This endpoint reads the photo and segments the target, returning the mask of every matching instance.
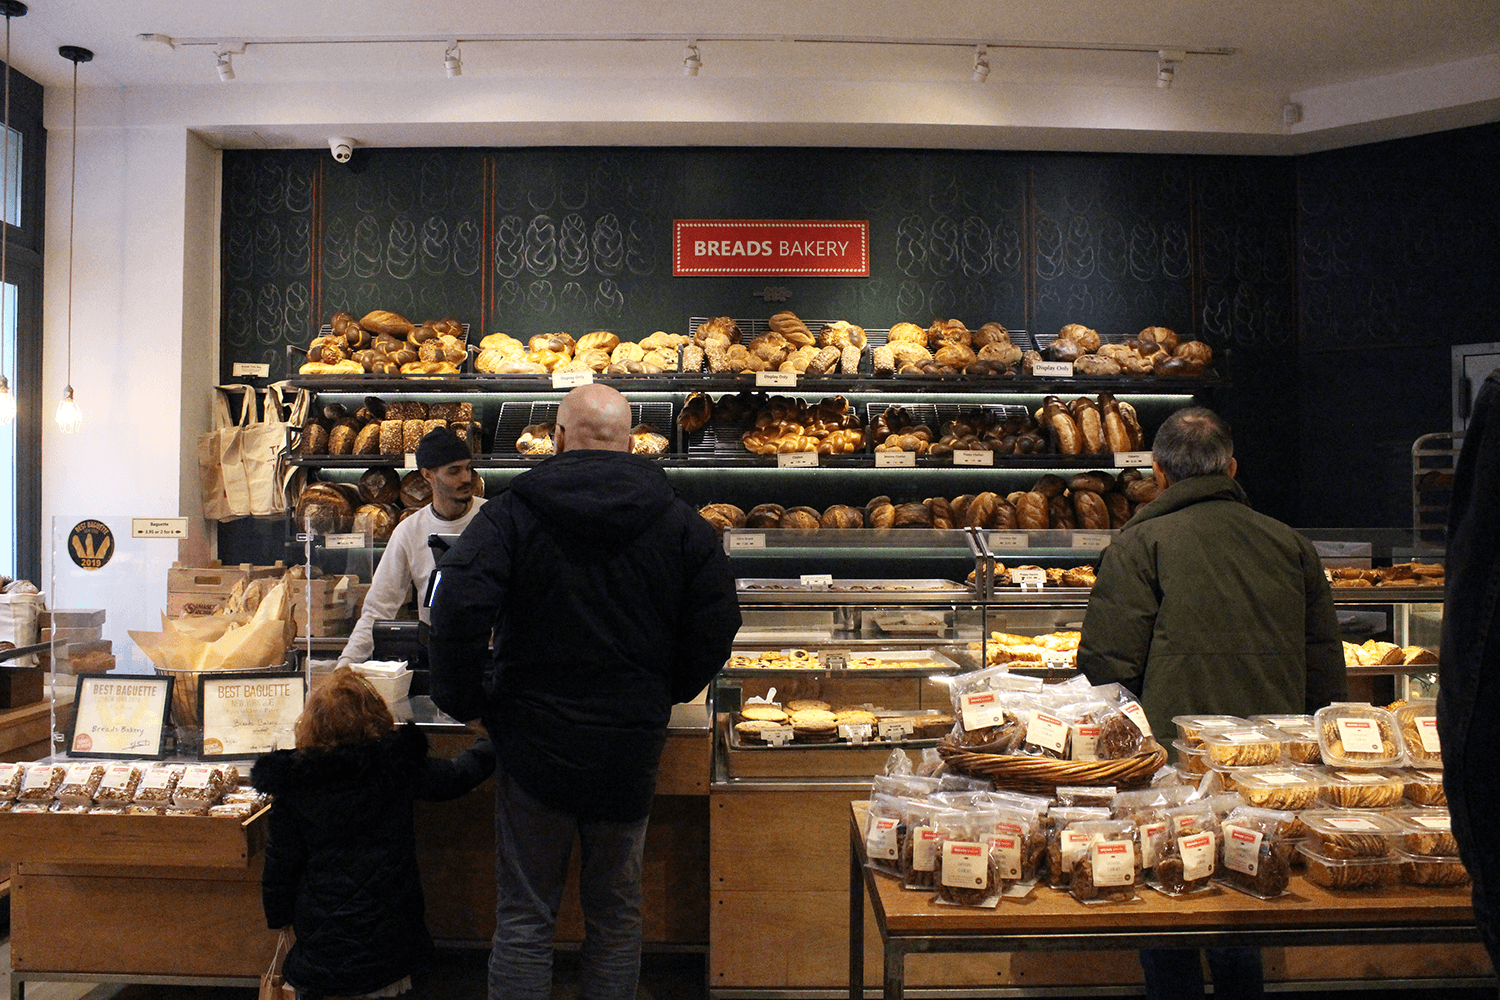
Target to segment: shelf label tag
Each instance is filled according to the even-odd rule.
[[[1046,570],[1039,568],[1015,568],[1010,571],[1012,583],[1019,586],[1024,590],[1032,589],[1039,590],[1043,589],[1046,583]]]
[[[953,465],[958,466],[994,466],[994,452],[987,450],[957,450],[953,452]]]
[[[364,533],[339,533],[325,535],[325,546],[330,549],[347,549],[362,548],[364,544]]]
[[[766,536],[761,533],[744,534],[736,533],[730,536],[729,551],[738,551],[764,550],[766,546]]]
[[[1384,754],[1380,732],[1376,722],[1369,718],[1342,718],[1335,721],[1346,752],[1352,752],[1374,754]]]
[[[563,389],[592,384],[594,380],[593,371],[570,371],[568,372],[553,372],[552,377],[552,387],[556,389]]]
[[[864,743],[871,738],[871,727],[867,724],[847,724],[838,726],[839,735],[850,742],[856,744]]]
[[[804,574],[800,578],[801,585],[809,588],[827,588],[832,586],[833,578],[831,574]]]
[[[992,550],[1007,551],[1024,550],[1029,547],[1029,533],[1025,531],[996,531],[990,533],[988,537],[988,545]]]
[[[171,517],[169,518],[132,518],[132,538],[161,538],[176,539],[188,537],[188,517]]]
[[[878,724],[879,738],[893,742],[899,742],[905,739],[910,733],[910,724],[908,719],[897,718],[893,719],[880,720]]]
[[[822,654],[823,668],[833,671],[842,671],[848,669],[848,653],[841,651],[830,651]]]
[[[411,453],[407,453],[404,457],[404,470],[416,470],[417,468],[415,452]]]
[[[791,388],[797,385],[797,372],[767,371],[760,371],[755,373],[755,386],[760,387],[774,387]]]
[[[232,364],[232,375],[236,377],[269,378],[270,365],[266,363],[249,363],[237,362]]]
[[[1070,362],[1034,362],[1032,369],[1032,375],[1038,377],[1069,378],[1074,377],[1074,365]]]
[[[875,456],[875,468],[914,468],[916,457],[915,452],[901,451],[876,451]]]
[[[777,467],[782,469],[791,468],[816,468],[819,464],[819,452],[790,452],[788,453],[778,453],[777,458]]]
[[[1104,533],[1082,532],[1075,531],[1072,536],[1072,548],[1097,551],[1102,550],[1111,544],[1112,536]]]
[[[791,726],[781,726],[773,728],[768,728],[761,731],[761,736],[768,745],[780,747],[790,743],[794,734]]]
[[[1113,455],[1115,468],[1132,468],[1137,467],[1150,468],[1152,463],[1152,451],[1136,451],[1134,452],[1118,452]]]

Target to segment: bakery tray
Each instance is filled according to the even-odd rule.
[[[877,599],[891,603],[952,603],[956,600],[967,601],[973,597],[973,590],[968,585],[945,579],[916,579],[897,581],[873,579],[852,579],[834,580],[831,586],[808,586],[793,578],[742,578],[737,581],[737,589],[743,602],[752,603],[758,599],[771,602],[791,596],[799,598],[815,598],[817,603],[838,604],[865,604]]]
[[[959,673],[973,668],[963,666],[948,656],[935,650],[909,649],[861,649],[851,646],[847,650],[849,659],[872,658],[896,662],[926,661],[916,667],[852,666],[842,671],[828,669],[815,660],[819,665],[803,667],[793,666],[725,666],[720,673],[724,677],[763,676],[769,674],[792,674],[796,676],[844,676],[855,674],[864,677],[927,677],[936,673],[947,674]]]

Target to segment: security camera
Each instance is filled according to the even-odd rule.
[[[356,144],[356,140],[351,138],[339,136],[333,136],[328,140],[332,156],[338,163],[347,163],[351,158],[353,148]]]

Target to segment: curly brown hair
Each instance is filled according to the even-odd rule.
[[[386,703],[365,678],[347,666],[340,666],[312,690],[295,725],[296,745],[298,749],[329,750],[353,744],[374,742],[389,734],[395,727],[395,721]]]

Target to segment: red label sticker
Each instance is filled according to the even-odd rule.
[[[975,844],[954,844],[949,848],[952,854],[977,857],[981,854],[982,849],[981,845]]]
[[[994,703],[996,699],[994,694],[973,694],[968,696],[968,703],[972,705],[984,705]]]
[[[781,220],[673,220],[673,276],[791,275],[800,276],[866,277],[870,276],[869,221]]]

